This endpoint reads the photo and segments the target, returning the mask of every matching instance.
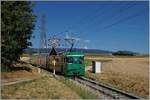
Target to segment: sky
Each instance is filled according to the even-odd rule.
[[[34,7],[33,6],[33,11],[36,16],[35,28],[33,32],[33,36],[35,36],[35,38],[31,39],[33,48],[38,48],[40,47],[39,43],[40,43],[39,37],[40,39],[40,30],[41,20],[40,20],[42,15],[45,15],[46,37],[47,42],[50,37],[55,35],[61,39],[60,43],[61,43],[60,47],[65,47],[63,39],[66,35],[71,36],[75,38],[78,38],[78,41],[75,41],[75,48],[97,49],[113,51],[124,50],[136,52],[141,53],[148,53],[149,51],[149,11],[148,2],[146,1],[94,1],[73,1],[40,1],[36,1]],[[70,47],[69,43],[66,47]]]

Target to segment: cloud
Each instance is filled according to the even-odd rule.
[[[75,38],[76,41],[79,41],[81,39],[79,38]]]
[[[89,43],[91,41],[89,40],[85,40],[86,43]]]
[[[88,49],[88,47],[86,46],[84,46],[84,49]]]

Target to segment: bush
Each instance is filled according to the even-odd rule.
[[[112,54],[112,55],[116,55],[125,56],[134,56],[138,53],[136,53],[129,51],[118,51],[113,53]]]

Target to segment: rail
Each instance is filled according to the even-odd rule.
[[[98,82],[94,80],[84,77],[75,77],[75,81],[76,81],[89,87],[93,89],[98,91],[104,95],[110,97],[114,99],[142,99],[142,98],[133,94],[129,93],[126,92],[115,88],[107,85],[103,83]]]

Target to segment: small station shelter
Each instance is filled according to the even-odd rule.
[[[102,69],[102,65],[100,61],[92,61],[92,72],[95,73],[101,73]]]

